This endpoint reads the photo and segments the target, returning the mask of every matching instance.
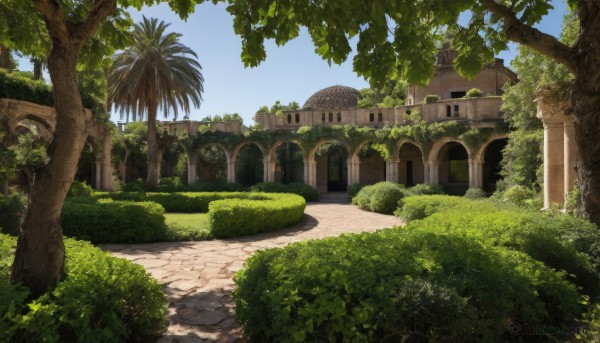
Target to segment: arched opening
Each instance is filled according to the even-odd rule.
[[[227,158],[224,150],[219,146],[214,144],[210,144],[201,147],[198,151],[198,183],[225,183],[227,180]]]
[[[423,156],[421,150],[415,145],[411,143],[404,143],[399,150],[398,175],[399,183],[401,183],[408,187],[424,183],[424,169]]]
[[[263,160],[263,155],[259,147],[252,142],[241,147],[238,152],[236,159],[236,182],[244,186],[250,186],[263,181],[263,173],[264,169]]]
[[[347,190],[348,176],[348,168],[347,164],[348,156],[348,150],[344,145],[337,143],[326,143],[318,147],[315,156],[315,160],[317,164],[317,190],[322,193],[327,192],[343,192]]]
[[[88,138],[85,143],[79,159],[75,180],[86,183],[92,187],[96,188],[97,181],[96,168],[96,163],[98,152],[94,147],[93,142]]]
[[[493,140],[486,148],[484,156],[483,173],[483,186],[484,190],[491,193],[495,191],[497,182],[501,179],[500,171],[501,171],[502,152],[508,142],[507,138]]]
[[[363,145],[358,154],[360,160],[359,171],[359,183],[365,185],[374,184],[385,180],[386,170],[386,163],[380,152],[375,148],[377,147],[374,143],[370,142]]]
[[[275,181],[285,184],[296,182],[304,182],[304,164],[302,151],[298,145],[292,142],[285,142],[278,147],[275,153],[276,164],[275,175]]]
[[[438,154],[439,169],[438,174],[439,179],[439,184],[443,186],[448,194],[455,195],[464,195],[469,186],[469,174],[468,153],[464,146],[456,142],[447,142],[440,150]]]

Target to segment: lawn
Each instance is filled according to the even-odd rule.
[[[164,214],[169,230],[169,238],[174,241],[183,240],[203,240],[212,238],[210,233],[209,216],[207,213],[166,213]]]

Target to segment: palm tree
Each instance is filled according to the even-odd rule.
[[[144,17],[142,23],[136,24],[132,36],[132,45],[113,57],[113,65],[109,74],[108,85],[109,101],[121,112],[121,118],[131,115],[133,120],[147,116],[148,130],[147,144],[148,148],[148,173],[146,182],[152,188],[157,188],[160,176],[161,151],[158,146],[158,139],[156,123],[156,117],[159,107],[163,110],[165,119],[171,109],[175,120],[180,109],[187,114],[190,110],[190,103],[199,108],[202,99],[203,85],[204,80],[201,73],[201,66],[197,61],[197,54],[189,48],[179,42],[180,33],[164,33],[169,25],[154,18],[148,19]]]

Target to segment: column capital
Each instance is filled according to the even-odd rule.
[[[542,120],[545,124],[551,122],[564,122],[569,119],[568,110],[569,88],[572,82],[559,82],[556,83],[540,87],[536,90],[537,117]]]

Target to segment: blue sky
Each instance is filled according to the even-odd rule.
[[[144,8],[139,12],[132,12],[132,17],[136,22],[141,20],[142,16],[158,18],[171,24],[170,31],[182,33],[181,42],[195,51],[203,68],[204,86],[203,102],[200,108],[193,110],[190,116],[191,120],[198,120],[208,115],[227,113],[239,113],[243,118],[246,125],[252,124],[254,114],[261,105],[271,106],[277,99],[285,104],[296,100],[301,106],[311,94],[323,88],[338,84],[354,87],[359,89],[368,87],[368,83],[352,71],[352,55],[345,64],[331,66],[314,53],[314,47],[305,29],[299,37],[282,47],[278,47],[272,42],[266,42],[267,60],[255,68],[245,68],[240,58],[241,48],[241,39],[233,33],[232,17],[226,12],[224,4],[214,5],[209,2],[198,6],[194,14],[184,22],[165,5]],[[538,26],[542,31],[556,36],[560,34],[562,19],[567,7],[564,2],[555,0],[551,2],[555,8]],[[516,45],[512,45],[510,49],[497,57],[505,59],[506,64],[514,57],[517,51]],[[22,60],[19,65],[23,69],[27,69],[26,61]],[[113,115],[112,120],[117,121],[119,115]]]

